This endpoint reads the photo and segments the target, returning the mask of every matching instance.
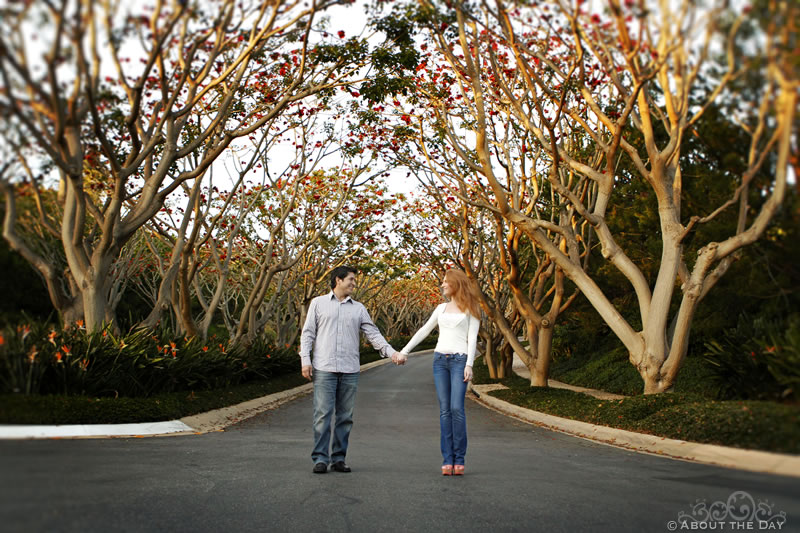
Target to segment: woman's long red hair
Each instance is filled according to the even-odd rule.
[[[474,318],[480,318],[480,310],[475,292],[469,279],[463,271],[456,269],[450,269],[445,272],[445,279],[448,283],[451,289],[451,293],[450,297],[462,311],[468,311]]]

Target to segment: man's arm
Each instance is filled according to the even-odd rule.
[[[316,336],[317,331],[316,308],[316,299],[313,299],[310,304],[300,338],[300,348],[301,370],[302,374],[306,379],[311,380],[313,371],[311,359],[311,352]]]
[[[365,307],[361,304],[361,318],[360,327],[361,331],[366,337],[368,341],[375,349],[379,351],[382,357],[392,357],[397,351],[388,343],[372,320],[368,312]]]

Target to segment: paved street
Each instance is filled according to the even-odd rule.
[[[698,500],[725,502],[738,491],[744,491],[757,503],[768,500],[773,514],[786,513],[782,531],[800,531],[800,481],[796,478],[750,473],[635,453],[534,427],[499,414],[470,401],[467,405],[469,440],[466,476],[449,478],[439,475],[438,415],[429,356],[415,356],[403,367],[384,365],[361,374],[353,435],[347,460],[354,473],[311,474],[311,400],[308,395],[218,433],[155,438],[16,441],[0,441],[0,532],[189,531],[430,531],[663,532]],[[723,521],[735,523],[732,507]]]

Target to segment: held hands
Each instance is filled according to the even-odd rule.
[[[404,354],[400,352],[395,352],[391,357],[393,363],[399,366],[404,365],[407,360],[407,356]]]
[[[472,366],[466,365],[464,371],[464,382],[468,382],[472,380],[473,374]]]

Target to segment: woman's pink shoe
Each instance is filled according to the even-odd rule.
[[[465,468],[464,465],[455,465],[453,475],[464,475]]]
[[[441,468],[442,472],[442,475],[447,476],[449,476],[453,475],[453,465],[443,465]]]

